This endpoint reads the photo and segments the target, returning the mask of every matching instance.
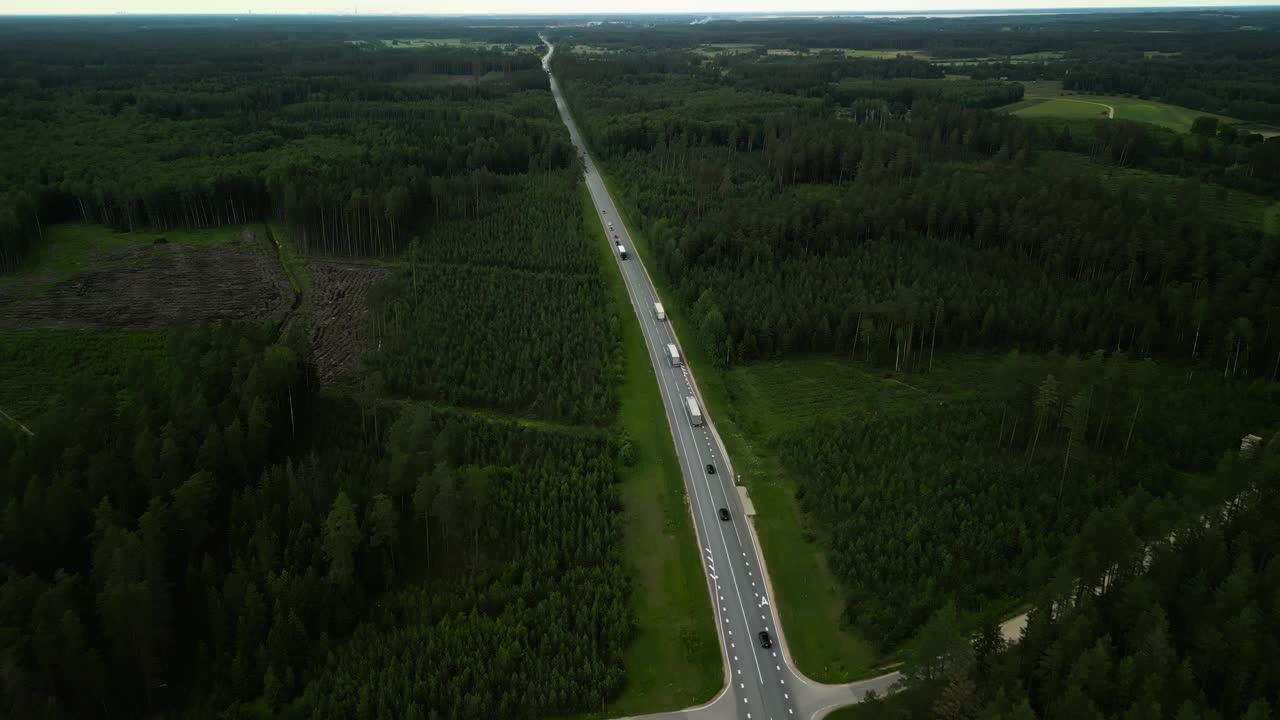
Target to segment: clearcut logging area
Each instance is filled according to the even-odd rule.
[[[314,354],[314,362],[320,382],[330,384],[357,368],[361,357],[368,348],[368,295],[370,290],[394,271],[389,266],[313,259],[306,262],[311,284],[308,295],[297,317],[305,322]]]
[[[256,231],[246,228],[225,242],[206,246],[158,240],[148,244],[130,243],[102,251],[88,268],[59,277],[63,268],[39,266],[32,274],[0,277],[0,326],[78,330],[130,330],[157,329],[174,322],[191,321],[282,319],[294,298],[276,257]]]

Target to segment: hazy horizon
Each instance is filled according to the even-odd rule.
[[[477,2],[416,2],[412,0],[269,0],[265,3],[242,0],[193,0],[176,9],[170,0],[14,0],[0,9],[0,15],[129,15],[246,14],[437,15],[446,16],[491,15],[567,15],[748,13],[753,14],[859,14],[946,13],[1054,10],[1193,9],[1263,8],[1280,6],[1275,0],[1211,0],[1199,3],[1174,3],[1157,0],[1127,0],[1121,3],[1075,2],[1060,0],[966,0],[962,1],[932,0],[814,0],[795,7],[781,7],[776,0],[705,0],[697,4],[668,0],[640,4],[626,0],[553,0],[539,4],[510,0],[481,0]]]

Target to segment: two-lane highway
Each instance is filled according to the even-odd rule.
[[[760,554],[734,480],[735,475],[688,364],[672,364],[667,352],[668,345],[681,346],[670,320],[659,319],[653,305],[660,300],[641,259],[571,115],[549,64],[555,48],[544,38],[549,50],[542,63],[548,72],[555,101],[575,147],[583,158],[586,182],[600,221],[600,227],[611,247],[642,329],[684,476],[691,511],[707,575],[726,668],[727,683],[724,691],[710,704],[675,715],[772,720],[801,717],[810,718],[825,708],[854,701],[861,695],[849,686],[821,686],[801,677],[790,669],[769,593]],[[685,406],[688,397],[695,398],[702,415],[702,423],[695,426]],[[760,632],[770,633],[771,647],[762,647]],[[617,242],[626,247],[629,255],[624,261],[616,249]],[[721,519],[721,509],[728,510],[729,520]]]

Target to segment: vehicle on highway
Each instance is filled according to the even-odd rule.
[[[654,308],[655,316],[658,321],[665,321],[666,319],[665,310],[661,302],[654,302]]]
[[[720,508],[719,513],[720,519],[723,521],[730,521],[730,514],[728,508]]]
[[[667,353],[670,364],[674,367],[682,366],[683,362],[679,350],[676,345],[672,343],[667,343]]]
[[[707,474],[716,474],[716,468],[714,464],[707,463],[706,470]]]
[[[704,421],[703,417],[696,399],[692,396],[687,396],[685,402],[686,410],[692,426],[702,426]]]
[[[615,240],[617,240],[619,235],[615,234],[613,236]]]
[[[623,261],[627,259],[627,252],[626,247],[619,243],[616,246],[616,247],[620,257]]]
[[[767,631],[761,631],[759,634],[759,638],[762,648],[768,649],[772,647],[772,643],[770,635]]]

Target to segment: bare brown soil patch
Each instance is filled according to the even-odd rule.
[[[215,246],[195,247],[174,243],[140,246],[104,256],[101,267],[80,273],[32,294],[29,280],[0,278],[0,324],[19,327],[85,330],[124,329],[153,329],[181,321],[283,319],[293,302],[293,294],[279,263],[267,244],[250,229],[233,240]]]
[[[309,295],[296,317],[307,324],[319,379],[323,384],[331,384],[343,374],[356,369],[369,344],[367,296],[370,288],[388,276],[393,268],[382,265],[326,260],[308,260],[307,266],[311,281]]]

